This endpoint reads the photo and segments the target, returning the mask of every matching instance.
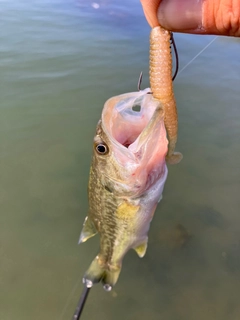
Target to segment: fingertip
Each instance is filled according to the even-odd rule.
[[[186,32],[188,30],[200,30],[202,27],[202,1],[196,0],[162,0],[158,9],[157,14],[158,20],[160,25],[169,30],[182,32]]]
[[[157,15],[159,24],[168,30],[196,34],[210,34],[232,36],[240,37],[240,4],[239,0],[166,0],[162,0],[157,11]]]
[[[151,28],[153,28],[159,25],[157,14],[158,8],[161,1],[162,0],[140,0],[142,5],[145,16]]]

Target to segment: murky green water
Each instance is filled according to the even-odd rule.
[[[1,72],[0,97],[0,199],[1,203],[0,224],[0,320],[71,319],[82,289],[81,277],[98,250],[98,239],[93,239],[81,246],[77,245],[82,223],[87,211],[87,184],[93,134],[105,100],[114,95],[135,90],[140,70],[144,72],[143,87],[148,86],[148,41],[149,29],[144,18],[138,1],[118,1],[102,0],[94,4],[86,0],[43,0],[29,1],[0,0],[0,66]],[[218,37],[201,53],[200,52],[215,38],[184,35],[176,35],[180,58],[180,70],[199,54],[176,78],[175,89],[179,112],[179,137],[178,150],[184,154],[184,159],[178,166],[170,167],[163,200],[160,204],[152,224],[148,251],[144,259],[140,260],[133,251],[126,256],[119,281],[113,292],[108,295],[99,285],[93,288],[81,319],[170,320],[238,320],[240,316],[240,145],[240,92],[240,39]]]

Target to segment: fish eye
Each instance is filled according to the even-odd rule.
[[[104,155],[108,153],[108,148],[106,144],[102,143],[96,145],[96,150],[98,153],[99,154]]]

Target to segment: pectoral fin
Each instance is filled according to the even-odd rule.
[[[138,246],[134,248],[134,249],[140,258],[144,257],[145,254],[147,249],[148,238],[145,238],[147,239]]]
[[[91,220],[87,217],[85,219],[82,230],[80,236],[78,244],[82,243],[86,241],[90,238],[94,236],[97,232],[97,231],[94,225]]]

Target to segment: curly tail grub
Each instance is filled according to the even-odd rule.
[[[170,48],[170,41],[171,33],[163,28],[159,26],[152,29],[150,35],[150,85],[152,93],[154,98],[160,101],[163,106],[164,112],[164,120],[167,133],[169,141],[168,152],[166,158],[169,164],[175,164],[180,162],[182,158],[182,154],[178,152],[174,152],[177,140],[178,126],[178,120],[176,104],[174,96],[172,78],[172,58]]]

